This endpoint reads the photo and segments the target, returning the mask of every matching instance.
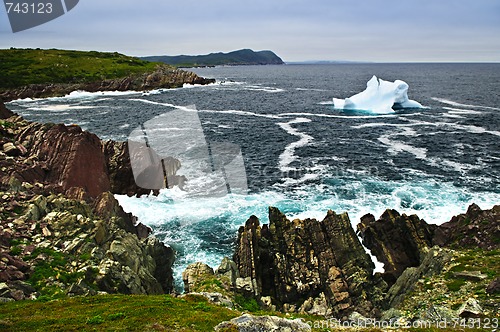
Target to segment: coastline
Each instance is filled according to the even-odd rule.
[[[471,277],[472,282],[460,284],[464,287],[494,288],[498,278],[488,271],[469,274],[449,274],[458,265],[451,263],[465,253],[469,257],[468,264],[499,250],[497,224],[500,219],[500,206],[484,211],[472,205],[465,215],[458,216],[440,226],[428,225],[416,216],[399,215],[397,211],[389,210],[378,220],[367,214],[358,228],[364,243],[387,266],[384,274],[376,273],[346,214],[337,215],[331,210],[323,222],[311,219],[289,221],[278,209],[269,208],[269,225],[261,225],[253,216],[240,228],[234,260],[225,259],[216,271],[201,263],[190,265],[182,276],[189,294],[198,295],[212,303],[244,310],[259,308],[271,313],[280,312],[337,318],[349,321],[356,317],[364,319],[388,319],[388,312],[400,319],[424,319],[427,311],[419,311],[410,304],[422,300],[413,290],[421,286],[420,281],[427,278],[449,285]],[[8,261],[3,276],[3,295],[8,301],[31,299],[64,299],[68,296],[104,294],[160,294],[172,292],[172,278],[173,250],[150,235],[151,230],[121,208],[110,192],[134,194],[135,188],[125,185],[133,180],[123,143],[102,142],[95,135],[81,130],[78,126],[32,124],[1,106],[2,151],[1,155],[2,213],[7,218],[2,225],[2,255]],[[479,294],[481,305],[486,308],[480,315],[493,318],[499,294],[494,291]],[[466,304],[469,298],[459,288],[447,305]],[[473,309],[459,307],[450,317],[461,317]],[[80,169],[78,161],[83,159],[88,161],[88,169]],[[499,262],[492,257],[486,266],[490,268]],[[399,309],[409,306],[411,314],[405,314]],[[70,274],[60,274],[63,268]],[[449,309],[445,304],[439,310]],[[46,274],[40,275],[41,266]],[[60,165],[70,166],[61,170]]]

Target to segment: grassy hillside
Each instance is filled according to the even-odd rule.
[[[158,64],[123,55],[118,53],[111,53],[62,50],[20,49],[5,49],[0,51],[0,90],[4,90],[16,88],[30,84],[61,83],[84,83],[123,77],[133,74],[154,70]]]
[[[168,56],[158,56],[142,57],[144,60],[161,62],[179,67],[209,66],[226,65],[255,65],[278,64],[283,64],[283,60],[271,51],[260,51],[256,52],[249,49],[244,49],[227,53],[213,53],[206,55],[190,55]]]

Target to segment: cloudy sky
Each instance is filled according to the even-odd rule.
[[[404,61],[447,61],[500,62],[500,0],[258,0],[246,1],[212,0],[208,1],[196,0],[148,0],[142,1],[120,0],[80,0],[79,4],[67,14],[41,26],[15,34],[11,31],[5,9],[0,8],[0,48],[16,47],[77,49],[82,50],[116,51],[131,55],[156,55],[199,54],[248,48],[259,50],[269,49],[274,51],[286,61],[321,60],[340,60],[397,62]]]

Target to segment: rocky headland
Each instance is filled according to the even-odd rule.
[[[484,211],[473,203],[466,212],[439,226],[429,224],[415,215],[401,214],[394,210],[387,210],[378,218],[369,214],[363,217],[355,230],[347,213],[327,212],[324,219],[289,220],[278,208],[269,207],[269,224],[263,224],[252,215],[235,235],[236,241],[233,257],[224,259],[216,270],[202,263],[193,263],[183,274],[186,296],[204,297],[210,302],[239,311],[264,311],[306,315],[357,321],[374,318],[390,321],[407,322],[478,317],[499,318],[500,298],[500,205]],[[173,292],[172,268],[174,251],[151,235],[151,230],[122,209],[114,197],[114,193],[134,195],[146,192],[135,185],[126,143],[104,141],[76,126],[31,123],[11,112],[0,102],[0,302],[28,299],[51,299],[79,295],[110,294],[161,294]],[[264,331],[277,327],[308,330],[308,326],[299,321],[245,315],[219,325],[216,329],[246,331],[244,327],[261,326]],[[385,273],[374,273],[374,265],[367,250],[385,265]]]
[[[165,64],[145,61],[118,53],[75,51],[68,50],[18,49],[0,50],[0,72],[2,72],[2,81],[0,81],[0,99],[4,102],[25,98],[40,98],[62,96],[78,90],[91,92],[110,91],[140,91],[165,88],[174,88],[181,87],[185,84],[205,84],[214,83],[215,80],[202,78],[191,72],[178,69]]]
[[[91,92],[114,91],[141,91],[165,88],[176,88],[181,87],[185,84],[198,84],[202,85],[215,83],[215,79],[205,79],[191,72],[173,68],[168,66],[158,65],[154,71],[131,75],[119,78],[109,79],[85,83],[60,83],[32,84],[17,88],[9,89],[0,93],[0,98],[6,102],[17,99],[32,98],[42,98],[59,96],[63,96],[75,91],[81,90]]]

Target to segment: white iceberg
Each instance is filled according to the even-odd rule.
[[[345,99],[341,99],[333,98],[334,107],[338,109],[353,110],[359,110],[370,111],[379,114],[384,114],[393,113],[395,109],[414,108],[424,108],[420,103],[409,99],[407,93],[409,86],[406,82],[399,80],[392,82],[381,80],[374,75],[367,83],[367,88],[362,92]]]

